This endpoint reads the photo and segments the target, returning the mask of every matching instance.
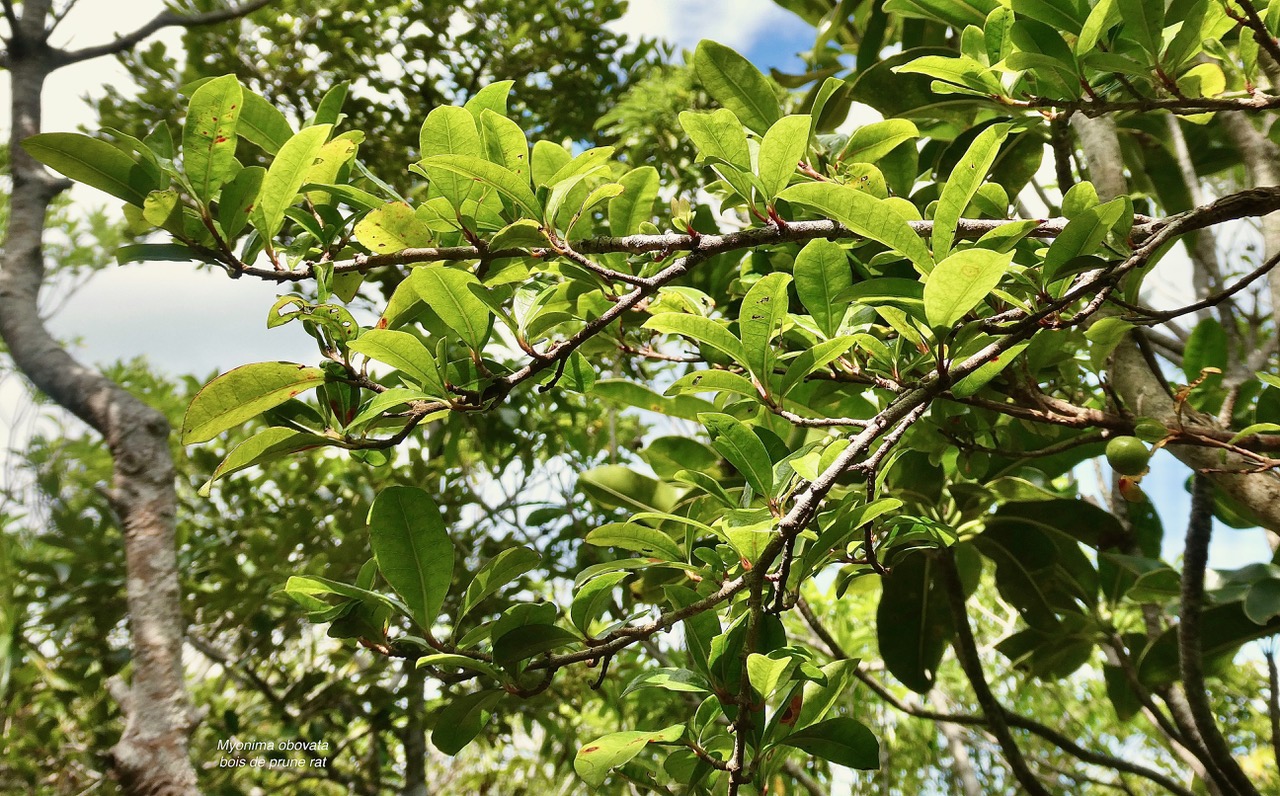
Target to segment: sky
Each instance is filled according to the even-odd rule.
[[[206,374],[254,361],[283,360],[310,362],[315,358],[315,346],[297,323],[266,330],[266,313],[280,291],[277,286],[249,279],[231,280],[224,273],[177,262],[105,268],[71,298],[50,323],[55,334],[73,343],[76,356],[96,364],[145,355],[158,369],[173,374]],[[806,23],[768,0],[633,0],[627,13],[614,27],[631,35],[660,37],[689,50],[706,36],[742,51],[763,70],[800,71],[798,53],[811,47],[814,32]],[[73,130],[94,120],[82,98],[108,84],[123,85],[128,77],[114,59],[106,58],[62,70],[51,79],[46,93],[44,130]],[[54,36],[55,45],[79,47],[98,43],[143,24],[163,7],[159,0],[81,0]],[[1170,529],[1181,527],[1188,502],[1182,484],[1187,472],[1166,453],[1160,453],[1145,485],[1165,512]],[[1262,532],[1223,530],[1216,538],[1212,564],[1227,567],[1258,559],[1266,552]],[[0,406],[10,406],[21,397],[15,383],[0,383]],[[81,201],[116,203],[102,194],[79,185],[72,196]],[[0,101],[7,107],[7,76],[0,73]],[[0,414],[0,447],[5,443],[5,412]],[[159,37],[176,44],[177,34],[171,31]],[[1166,284],[1187,284],[1177,276],[1164,280]],[[1167,554],[1177,554],[1176,533]]]

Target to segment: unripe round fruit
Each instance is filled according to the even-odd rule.
[[[1111,439],[1106,446],[1106,455],[1109,463],[1116,472],[1123,475],[1134,476],[1142,474],[1146,470],[1150,457],[1150,451],[1142,441],[1134,437],[1128,436],[1122,436]]]

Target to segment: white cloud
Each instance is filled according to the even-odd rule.
[[[632,0],[625,15],[611,26],[612,30],[634,36],[661,38],[683,47],[692,48],[703,38],[710,38],[740,51],[748,49],[767,34],[774,25],[793,22],[795,17],[770,0],[707,0],[703,2],[688,0]]]

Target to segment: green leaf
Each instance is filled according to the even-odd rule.
[[[715,349],[728,356],[745,367],[749,367],[750,358],[742,343],[723,325],[706,317],[672,312],[652,316],[642,327],[666,334],[679,334]]]
[[[776,355],[772,342],[779,333],[787,317],[788,303],[788,287],[792,278],[787,273],[775,272],[760,279],[749,289],[740,306],[739,329],[742,345],[747,357],[747,363],[761,384],[768,385]]]
[[[933,252],[935,259],[943,259],[950,253],[955,236],[957,225],[991,168],[1009,131],[1009,125],[997,124],[988,127],[975,138],[966,152],[955,165],[943,188],[935,211],[932,238]]]
[[[702,675],[690,670],[674,668],[659,668],[645,671],[633,679],[621,693],[619,697],[624,697],[637,690],[655,688],[676,692],[693,693],[705,693],[710,691],[710,686]]]
[[[1165,6],[1164,2],[1153,2],[1149,0],[1117,0],[1118,10],[1125,24],[1125,32],[1134,37],[1147,53],[1157,60],[1161,52],[1163,43],[1164,18]]]
[[[255,465],[280,458],[289,454],[329,444],[330,440],[320,436],[282,427],[272,427],[258,433],[236,446],[217,467],[207,481],[199,489],[199,496],[208,497],[213,483],[223,477]]]
[[[747,59],[730,48],[710,40],[703,40],[697,45],[693,60],[695,74],[708,93],[721,105],[734,113],[742,123],[757,133],[764,134],[781,115],[781,109],[772,86],[766,77]]]
[[[924,274],[932,268],[933,260],[926,245],[890,202],[874,198],[850,186],[816,182],[793,185],[781,193],[778,198],[808,206],[833,219],[859,235],[877,241],[906,256]]]
[[[1046,284],[1053,281],[1057,272],[1070,261],[1079,256],[1092,254],[1114,227],[1118,225],[1126,214],[1132,214],[1132,204],[1122,197],[1084,211],[1070,221],[1050,246],[1043,263],[1043,277]]]
[[[950,610],[938,579],[937,564],[931,554],[923,551],[911,551],[897,561],[882,579],[883,590],[877,612],[876,625],[881,655],[889,671],[902,683],[917,693],[926,693],[932,688],[938,666],[954,632]]]
[[[416,487],[392,486],[384,489],[373,502],[368,518],[371,546],[380,571],[386,580],[408,606],[414,619],[425,632],[429,633],[437,618],[451,584],[455,557],[454,545],[445,528],[441,511],[428,493]]]
[[[767,655],[756,653],[749,654],[747,662],[748,679],[752,687],[762,699],[766,699],[790,679],[791,674],[798,662],[797,658],[783,651],[776,651]]]
[[[1280,633],[1280,616],[1272,615],[1266,623],[1255,622],[1246,612],[1242,600],[1205,608],[1201,617],[1201,646],[1205,660],[1233,653],[1247,642]],[[1176,626],[1164,631],[1150,644],[1139,660],[1138,671],[1140,682],[1151,688],[1162,688],[1180,679],[1178,630]]]
[[[468,110],[454,106],[438,106],[429,113],[420,130],[420,165],[425,166],[437,156],[461,156],[500,168],[481,157],[483,152],[476,120]],[[464,201],[470,197],[473,189],[475,176],[451,169],[432,170],[428,172],[434,189],[447,199],[455,210],[461,210]]]
[[[272,240],[281,229],[285,216],[285,210],[293,204],[305,179],[306,174],[329,136],[331,125],[318,125],[306,128],[289,139],[281,148],[266,173],[258,200],[251,217],[252,223],[265,240]]]
[[[751,162],[745,130],[742,123],[732,111],[724,107],[709,113],[686,111],[679,114],[679,123],[698,151],[698,161],[713,159],[723,161],[744,171],[751,171]]]
[[[182,444],[205,442],[222,432],[239,425],[263,412],[325,382],[325,374],[321,369],[288,362],[265,362],[242,366],[217,377],[196,394],[185,414],[181,437]]]
[[[853,718],[837,717],[820,722],[793,733],[780,741],[780,745],[793,747],[841,766],[862,770],[877,770],[880,766],[879,742],[869,728]]]
[[[816,239],[809,242],[796,256],[793,270],[797,295],[822,332],[830,338],[836,335],[843,320],[847,306],[839,303],[837,297],[853,286],[852,271],[846,250],[837,243],[823,239]]]
[[[849,350],[856,338],[852,336],[842,336],[825,341],[805,350],[791,361],[778,387],[778,394],[785,395],[811,373],[825,366]]]
[[[237,127],[238,135],[263,149],[267,154],[274,155],[293,137],[294,131],[283,113],[255,92],[242,90],[243,105]]]
[[[479,119],[483,115],[483,111],[487,110],[501,117],[505,117],[507,110],[507,101],[515,80],[502,80],[489,84],[482,88],[466,101],[464,107]]]
[[[606,508],[623,508],[632,513],[646,511],[669,512],[677,502],[678,494],[667,484],[636,472],[623,465],[607,465],[582,472],[578,478],[578,487],[594,501]]]
[[[187,247],[180,244],[135,244],[121,247],[116,251],[117,264],[123,265],[133,262],[150,262],[157,261],[190,262],[199,259],[198,255]]]
[[[1215,368],[1225,371],[1228,367],[1230,352],[1228,337],[1220,322],[1210,317],[1199,322],[1193,330],[1185,345],[1183,361],[1183,373],[1189,382],[1200,378],[1204,368]]]
[[[589,532],[584,541],[589,544],[600,547],[615,547],[639,553],[645,556],[654,556],[670,561],[682,561],[686,558],[680,547],[666,532],[633,522],[607,524]]]
[[[1116,0],[1100,0],[1090,12],[1075,43],[1074,52],[1077,56],[1082,56],[1095,50],[1099,39],[1113,27],[1122,20]]]
[[[468,184],[472,181],[479,181],[490,185],[501,194],[517,204],[523,215],[537,219],[541,214],[541,208],[525,178],[501,166],[479,157],[468,155],[456,154],[427,157],[421,163],[435,181],[444,173],[459,175],[462,184]],[[455,185],[455,190],[462,190]]]
[[[806,115],[793,115],[784,117],[773,124],[765,134],[761,142],[758,159],[758,174],[765,193],[765,200],[769,202],[788,186],[790,179],[796,172],[799,162],[805,159],[808,152],[810,117]]]
[[[492,313],[488,305],[476,296],[471,287],[485,288],[470,272],[442,266],[424,266],[415,269],[409,278],[412,289],[422,302],[431,307],[446,325],[456,333],[468,347],[478,351],[482,348],[489,331]]]
[[[622,379],[603,379],[593,385],[591,391],[596,395],[609,401],[687,420],[696,420],[699,413],[715,409],[709,402],[689,396],[677,395],[670,397],[659,395],[644,385]]]
[[[719,413],[705,413],[699,416],[699,421],[708,429],[713,447],[723,455],[746,479],[756,494],[767,497],[773,497],[773,477],[772,464],[767,451],[760,439],[751,429],[730,415]]]
[[[483,566],[476,574],[466,589],[459,618],[466,615],[485,598],[495,593],[507,584],[536,567],[541,560],[540,553],[528,547],[520,546],[502,551]]]
[[[551,624],[532,623],[518,626],[493,640],[493,658],[495,663],[506,666],[527,659],[554,649],[582,641],[577,635],[567,629]]]
[[[395,367],[409,377],[429,395],[436,397],[446,397],[447,393],[440,376],[439,369],[434,357],[421,340],[406,332],[384,329],[371,329],[364,332],[355,340],[348,344],[349,349],[372,359]]]
[[[217,191],[237,166],[235,158],[237,124],[243,103],[243,93],[240,83],[233,73],[209,80],[192,93],[184,126],[182,155],[183,167],[198,200],[205,204],[211,202]]]
[[[623,192],[609,201],[608,212],[610,234],[617,236],[631,235],[639,231],[642,223],[651,221],[653,214],[653,206],[658,194],[660,183],[658,171],[651,166],[644,166],[633,170],[622,176],[619,181],[623,188]]]
[[[708,369],[691,372],[676,380],[666,391],[666,395],[678,395],[701,392],[728,392],[755,399],[759,397],[758,391],[751,381],[741,375],[726,370]],[[710,411],[713,407],[709,406],[701,411]]]
[[[444,754],[455,755],[472,742],[488,722],[494,708],[505,695],[505,691],[490,688],[454,698],[436,712],[432,740],[433,745]]]
[[[968,249],[954,253],[938,264],[926,280],[924,291],[924,306],[929,325],[937,330],[951,328],[988,296],[1005,274],[1012,260],[1012,253],[1003,254],[985,249]]]
[[[355,225],[354,233],[357,241],[375,254],[392,254],[408,248],[430,247],[435,242],[432,230],[418,217],[410,206],[401,202],[394,202],[377,208],[370,212]]]
[[[574,768],[579,777],[594,789],[602,785],[609,771],[631,761],[648,743],[671,743],[682,737],[686,727],[682,724],[670,726],[655,732],[636,731],[618,732],[603,736],[584,746],[575,757]]]
[[[854,131],[840,151],[838,158],[841,162],[854,163],[874,163],[888,154],[900,145],[919,136],[919,130],[913,122],[903,119],[888,119],[863,126]]]
[[[218,204],[218,221],[224,235],[229,239],[234,239],[243,231],[248,221],[250,213],[259,196],[267,170],[258,166],[243,168],[228,182],[222,188]]]
[[[517,123],[487,108],[481,112],[479,119],[480,128],[485,147],[485,154],[490,161],[504,167],[527,183],[530,174],[529,147],[526,135]]]
[[[32,158],[74,180],[98,189],[139,208],[143,207],[148,192],[163,188],[141,163],[120,149],[105,141],[77,133],[45,133],[28,137],[22,141],[22,147]]]
[[[1271,577],[1255,583],[1249,590],[1243,604],[1244,613],[1250,620],[1259,625],[1264,625],[1280,616],[1280,578]]]
[[[611,602],[613,590],[622,581],[631,576],[629,571],[623,570],[605,574],[591,578],[577,588],[569,610],[569,617],[574,626],[586,634],[592,621],[601,614]]]

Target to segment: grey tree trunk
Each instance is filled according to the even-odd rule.
[[[110,753],[111,769],[126,793],[141,796],[180,796],[199,793],[187,743],[195,718],[184,684],[182,664],[183,631],[175,543],[175,472],[169,448],[170,428],[166,418],[97,371],[75,360],[47,330],[39,313],[39,295],[45,275],[44,230],[49,205],[70,183],[51,174],[22,150],[21,141],[41,131],[41,104],[46,77],[64,64],[125,50],[163,26],[205,24],[233,18],[265,4],[263,0],[235,9],[188,17],[165,12],[135,34],[91,50],[68,53],[48,45],[52,0],[28,0],[20,5],[20,18],[9,14],[11,34],[0,57],[0,66],[11,72],[11,130],[9,138],[12,172],[10,215],[0,262],[0,334],[18,368],[34,386],[100,434],[111,452],[115,468],[109,498],[123,528],[127,570],[127,603],[132,655],[132,682],[115,694],[126,719],[125,731]]]
[[[168,445],[168,420],[106,377],[73,359],[48,332],[38,312],[38,299],[45,272],[43,234],[49,203],[67,186],[26,155],[20,141],[40,131],[43,85],[56,64],[42,34],[49,1],[24,3],[22,23],[8,54],[12,83],[12,130],[10,136],[13,188],[0,277],[0,333],[16,365],[33,385],[103,436],[115,463],[110,499],[124,531],[127,566],[127,601],[131,634],[132,683],[121,705],[126,717],[125,731],[111,753],[113,772],[130,794],[193,794],[199,792],[187,748],[193,717],[183,681],[181,662],[183,627],[176,562],[174,469]]]

